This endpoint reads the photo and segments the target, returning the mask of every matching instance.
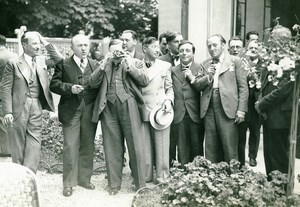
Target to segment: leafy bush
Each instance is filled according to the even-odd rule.
[[[179,164],[177,167],[171,169],[171,178],[167,188],[163,191],[162,200],[162,204],[165,206],[188,206],[190,207],[199,206],[235,207],[239,206],[243,207],[262,206],[274,206],[279,207],[290,206],[300,206],[300,199],[295,195],[287,198],[284,189],[287,183],[287,176],[277,171],[271,173],[272,181],[268,182],[265,175],[261,173],[256,173],[246,167],[239,170],[239,161],[231,160],[230,164],[223,162],[214,164],[200,156],[195,158],[193,162],[186,165],[182,168]]]
[[[49,112],[45,111],[43,114],[42,135],[42,139],[41,146],[42,144],[41,157],[41,161],[47,166],[41,165],[40,168],[46,168],[51,171],[51,167],[58,164],[62,164],[63,160],[63,138],[62,125],[59,121],[57,116],[50,116]],[[95,164],[104,163],[104,153],[102,141],[102,136],[100,135],[95,138],[95,143],[94,162]]]

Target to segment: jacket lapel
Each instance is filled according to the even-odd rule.
[[[29,83],[30,77],[30,71],[31,69],[27,63],[23,54],[22,57],[21,55],[19,59],[18,66],[19,70],[27,82],[28,83]]]
[[[48,78],[47,71],[47,66],[45,64],[44,58],[41,58],[37,57],[36,60],[36,72],[41,84],[43,88],[48,87],[44,85],[49,81],[45,80]]]
[[[229,70],[233,63],[232,62],[229,54],[225,53],[224,55],[224,59],[221,65],[219,75],[220,75],[228,70]]]
[[[182,66],[180,63],[178,66],[174,67],[174,69],[173,70],[175,75],[181,83],[187,82],[186,81],[186,80],[183,74],[182,73]]]
[[[72,55],[71,57],[66,59],[66,61],[64,61],[64,68],[66,73],[70,79],[70,81],[73,83],[77,83],[78,85],[78,79],[77,70],[78,66],[74,60]]]

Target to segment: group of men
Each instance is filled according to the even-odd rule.
[[[282,112],[281,103],[286,102],[291,90],[289,83],[273,89],[264,79],[261,90],[253,90],[248,86],[246,65],[256,66],[260,63],[257,53],[257,40],[250,41],[243,54],[253,54],[240,59],[243,41],[233,37],[229,42],[229,53],[226,49],[226,40],[219,34],[210,36],[207,40],[207,48],[211,57],[199,64],[194,61],[195,47],[192,42],[184,40],[180,33],[166,32],[157,39],[153,37],[146,37],[142,43],[143,54],[138,52],[136,48],[138,41],[137,34],[131,30],[125,30],[119,39],[112,39],[109,44],[109,52],[101,62],[89,58],[90,43],[88,37],[82,34],[75,35],[71,40],[72,56],[65,58],[37,32],[26,32],[21,39],[24,52],[22,56],[7,61],[1,84],[1,96],[3,111],[3,122],[7,129],[10,142],[13,162],[26,166],[36,173],[39,162],[41,142],[42,109],[53,111],[54,109],[51,91],[61,96],[58,108],[58,117],[63,126],[64,143],[63,148],[63,195],[67,197],[73,195],[73,189],[76,185],[92,190],[96,187],[90,182],[93,169],[94,140],[98,121],[101,121],[109,194],[114,196],[121,189],[124,154],[127,146],[129,157],[129,164],[136,190],[146,186],[146,182],[166,183],[169,177],[169,169],[176,159],[182,165],[189,163],[198,155],[204,156],[213,163],[235,159],[245,164],[246,129],[250,128],[249,149],[250,166],[255,166],[260,134],[259,112],[266,112],[269,117],[274,116],[274,110],[284,113],[291,113],[287,108]],[[286,172],[282,156],[273,156],[276,144],[272,144],[271,137],[277,137],[276,142],[286,142],[278,137],[286,134],[286,128],[281,130],[282,124],[272,124],[267,118],[264,133],[264,149],[267,174],[275,169]],[[51,81],[48,80],[46,61],[40,54],[40,42],[45,46],[55,66],[55,71]],[[261,71],[262,78],[266,76],[267,71]],[[286,145],[281,149],[286,151]]]

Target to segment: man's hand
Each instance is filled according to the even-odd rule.
[[[239,124],[243,122],[244,122],[245,118],[245,112],[239,111],[237,111],[235,121],[235,123]]]
[[[215,64],[211,64],[209,68],[208,67],[208,72],[210,80],[212,80],[215,74],[216,69]]]
[[[71,89],[72,93],[74,94],[78,94],[84,90],[84,87],[80,85],[73,85]]]
[[[190,69],[189,69],[182,71],[182,72],[186,79],[187,78],[191,83],[194,82],[195,78],[195,77],[192,73]]]
[[[39,32],[35,32],[36,34],[39,38],[41,43],[45,46],[49,44],[49,42],[45,40],[45,39]]]
[[[13,125],[14,118],[12,114],[6,114],[3,118],[3,124],[7,127],[12,127]]]
[[[172,109],[172,105],[171,100],[165,100],[165,102],[164,102],[162,107],[165,112],[170,112]]]

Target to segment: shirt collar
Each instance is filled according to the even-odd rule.
[[[190,68],[192,64],[193,61],[190,62],[190,63],[186,65],[182,64],[181,63],[182,67],[184,67],[188,68],[186,67]]]
[[[30,65],[28,66],[32,66],[32,58],[34,58],[30,56],[25,53],[24,54],[25,61]]]
[[[73,57],[74,60],[79,67],[80,67],[81,61],[81,59],[74,54]],[[84,58],[83,61],[84,61],[83,63],[86,67],[87,63],[87,58]]]

